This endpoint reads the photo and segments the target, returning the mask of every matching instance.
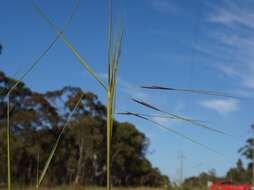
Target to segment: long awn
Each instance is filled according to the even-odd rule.
[[[11,136],[10,117],[10,113],[11,109],[10,104],[10,97],[12,93],[18,86],[33,70],[41,61],[54,46],[60,37],[60,35],[57,35],[55,38],[49,45],[40,55],[28,68],[19,78],[14,85],[10,88],[5,96],[6,98],[7,96],[7,131],[6,135],[7,147],[7,189],[10,190],[12,189],[12,178],[11,169],[12,171],[11,164]],[[63,28],[61,31],[62,34],[67,28],[70,24],[78,7],[79,7],[79,0],[77,0],[76,6],[75,6],[67,20],[64,27]],[[0,94],[3,94],[3,91],[1,91]]]
[[[107,190],[111,190],[111,147],[112,131],[114,116],[115,100],[116,92],[117,76],[118,68],[121,52],[123,37],[123,32],[121,31],[116,35],[114,40],[112,40],[112,4],[111,0],[109,0],[110,14],[109,13],[108,47],[108,58],[107,62],[108,66],[108,82],[107,87],[104,83],[94,71],[87,62],[79,53],[63,33],[61,33],[59,29],[43,11],[34,3],[35,8],[39,14],[47,23],[56,34],[60,35],[61,38],[66,46],[70,49],[73,54],[78,60],[85,68],[94,78],[106,92],[107,96],[107,136],[107,153],[106,157],[107,177],[106,182],[107,180]]]

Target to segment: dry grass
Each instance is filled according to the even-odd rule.
[[[42,187],[39,189],[44,190],[105,190],[105,187],[80,187],[76,188],[73,186],[60,186],[58,187]],[[142,187],[137,187],[135,188],[112,188],[112,190],[165,190],[165,188],[158,188]],[[17,188],[17,187],[13,189],[15,190],[33,190],[36,188],[32,187],[21,187]],[[0,188],[0,190],[5,190],[8,188]]]

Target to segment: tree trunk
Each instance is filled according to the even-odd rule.
[[[79,146],[79,157],[77,167],[77,171],[74,183],[77,185],[80,184],[80,181],[82,173],[82,170],[83,166],[82,168],[83,163],[82,165],[84,153],[84,145],[83,140],[82,138]]]

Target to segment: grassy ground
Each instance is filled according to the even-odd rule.
[[[42,187],[38,190],[104,190],[107,188],[99,187],[83,187],[65,186],[61,186],[57,187]],[[169,188],[171,189],[165,188],[157,188],[141,187],[138,187],[134,188],[114,188],[111,190],[181,190],[181,188]],[[36,188],[34,187],[21,187],[17,188],[13,188],[13,190],[36,190]],[[190,188],[184,188],[187,190],[208,190],[207,187],[199,188],[192,187]],[[7,190],[7,188],[0,187],[0,190]]]
[[[99,187],[80,187],[76,188],[72,186],[63,186],[59,187],[51,187],[53,188],[47,187],[41,187],[40,190],[105,190],[105,188]],[[113,190],[164,190],[166,189],[160,188],[156,188],[142,187],[139,187],[135,188],[113,188]],[[14,188],[14,190],[36,190],[35,187],[20,187],[18,188]],[[0,188],[0,190],[6,190],[6,188]]]

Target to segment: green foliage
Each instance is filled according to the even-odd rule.
[[[51,151],[56,139],[66,123],[79,98],[82,96],[82,100],[69,121],[66,129],[60,141],[55,155],[52,159],[43,184],[54,185],[61,184],[102,185],[106,184],[105,178],[106,174],[106,107],[100,102],[95,94],[88,92],[83,92],[80,88],[70,87],[65,87],[60,90],[51,91],[46,93],[40,93],[34,92],[27,88],[24,83],[20,83],[10,96],[11,100],[10,124],[12,135],[12,173],[14,184],[35,185],[36,181],[38,162],[38,154],[39,156],[39,173],[41,173]],[[114,120],[112,134],[114,137],[112,143],[112,184],[122,186],[160,186],[169,184],[168,178],[162,175],[158,169],[152,167],[151,163],[145,158],[145,155],[149,142],[145,135],[137,130],[135,126],[129,123],[121,123]],[[0,163],[6,163],[6,141],[3,137],[6,132],[6,113],[7,103],[5,95],[15,82],[15,80],[8,77],[2,72],[0,72],[0,157]],[[0,184],[6,184],[6,164],[0,164]]]
[[[246,145],[241,148],[240,149],[239,151],[243,156],[249,160],[252,160],[253,156],[253,155],[254,139],[252,138],[250,138],[246,140]]]
[[[75,189],[80,190],[102,190],[106,189],[102,187],[90,186],[89,187],[79,186],[77,189],[75,186],[63,185],[64,186],[48,187],[43,187],[40,189],[45,190],[71,190]],[[146,187],[133,187],[129,188],[125,187],[116,187],[111,189],[116,190],[169,190],[166,188],[162,188]],[[25,186],[27,187],[17,187],[13,189],[15,190],[34,190],[34,187],[29,187]],[[6,189],[2,189],[0,186],[0,190],[4,190]],[[176,190],[178,189],[173,189]]]
[[[182,185],[182,189],[186,190],[191,189],[201,190],[204,189],[204,190],[208,188],[208,182],[211,182],[219,180],[220,179],[216,177],[215,170],[211,170],[208,172],[203,172],[198,175],[200,176],[196,176],[190,177],[185,179],[183,184]]]
[[[65,36],[64,34],[38,6],[34,3],[35,8],[40,15],[57,34],[60,35],[64,43],[78,60],[102,87],[106,90],[107,94],[107,117],[106,122],[107,120],[106,128],[107,138],[106,143],[107,147],[106,158],[106,173],[107,171],[106,178],[107,190],[111,190],[111,151],[112,131],[114,119],[115,97],[116,92],[117,74],[119,61],[121,53],[123,32],[120,32],[112,42],[112,4],[111,0],[109,0],[110,15],[109,18],[109,31],[108,38],[109,36],[108,51],[108,85],[106,86],[102,80],[98,76],[90,66]],[[44,175],[48,167],[51,160],[55,153],[56,148],[58,144],[58,140],[62,137],[59,136],[51,152],[48,160],[43,171],[42,175]],[[40,183],[43,178],[41,175],[39,182]],[[39,184],[38,183],[37,188]]]
[[[202,189],[207,186],[207,182],[210,181],[227,180],[238,184],[242,184],[247,183],[251,184],[252,180],[252,174],[253,150],[254,142],[253,138],[250,138],[246,140],[246,145],[239,149],[239,153],[247,159],[251,161],[250,162],[245,168],[241,159],[240,159],[236,162],[236,166],[229,169],[224,177],[218,178],[216,176],[214,172],[205,173],[205,172],[201,173],[199,176],[195,176],[185,179],[184,183],[183,184],[183,188],[187,190],[188,189]],[[254,126],[254,125],[250,126],[253,130]]]
[[[245,169],[241,160],[239,159],[236,164],[236,167],[235,168],[231,168],[227,173],[226,175],[227,179],[229,179],[234,182],[241,183],[250,183],[251,181],[251,175],[249,175],[248,169]]]

